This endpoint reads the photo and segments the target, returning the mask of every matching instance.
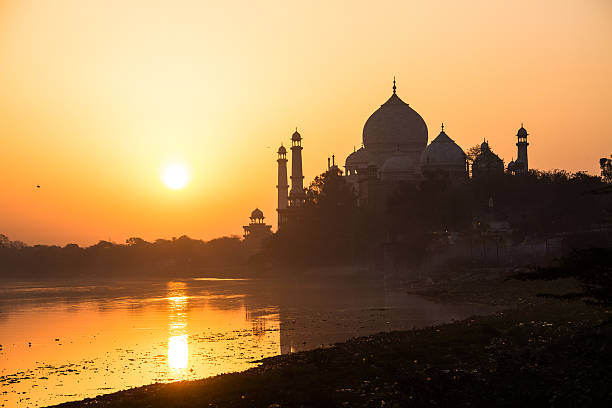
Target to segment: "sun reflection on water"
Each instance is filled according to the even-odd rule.
[[[179,336],[173,336],[169,338],[168,343],[168,364],[171,369],[176,370],[183,370],[187,368],[188,362],[188,349],[187,334]]]
[[[167,289],[168,312],[169,326],[168,353],[168,365],[171,370],[176,371],[182,371],[187,368],[189,361],[189,350],[188,343],[187,322],[188,296],[186,296],[186,282],[168,282]]]

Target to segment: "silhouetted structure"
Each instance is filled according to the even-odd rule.
[[[289,196],[289,205],[292,207],[302,207],[304,203],[305,197],[303,182],[304,178],[302,170],[302,149],[301,142],[302,138],[300,134],[296,129],[291,138],[292,142],[291,150],[292,152],[292,163],[291,186],[291,190]]]
[[[465,181],[468,175],[468,170],[466,156],[464,152],[444,131],[444,123],[442,127],[440,134],[426,147],[421,156],[420,162],[422,175],[428,179],[444,179],[452,182]]]
[[[345,161],[346,179],[354,188],[362,205],[366,203],[371,206],[376,202],[376,195],[389,188],[381,188],[380,184],[384,182],[387,186],[399,183],[416,183],[421,179],[420,162],[421,155],[427,144],[428,132],[426,124],[422,117],[406,103],[399,98],[396,91],[396,83],[394,78],[393,87],[393,93],[389,99],[367,119],[363,129],[363,146],[349,155]]]
[[[288,208],[288,194],[289,188],[287,178],[287,167],[286,148],[281,144],[278,150],[278,157],[277,161],[278,165],[278,182],[277,186],[278,194],[277,200],[278,226],[279,227],[285,223],[284,212],[282,212]]]
[[[252,211],[250,218],[250,224],[243,226],[245,243],[250,249],[257,250],[261,248],[264,240],[272,234],[270,225],[266,225],[264,221],[264,216],[262,211],[257,208]]]
[[[472,177],[475,178],[489,179],[501,176],[504,172],[504,167],[503,160],[492,151],[485,140],[481,145],[480,154],[477,156],[472,165]]]
[[[296,129],[291,138],[292,143],[291,148],[291,165],[292,169],[291,178],[291,189],[287,198],[286,194],[286,156],[280,152],[287,152],[283,147],[279,148],[279,159],[277,159],[279,166],[278,170],[279,184],[277,209],[279,216],[279,230],[284,225],[288,223],[299,223],[303,217],[303,212],[306,196],[303,184],[304,177],[302,170],[302,152],[303,148],[301,144],[302,138],[300,134]],[[285,180],[283,187],[281,188],[281,180]],[[286,204],[288,200],[288,207]]]
[[[517,159],[509,163],[507,168],[510,173],[515,174],[525,174],[529,171],[528,160],[527,148],[529,144],[527,140],[528,133],[521,123],[521,127],[517,133]]]

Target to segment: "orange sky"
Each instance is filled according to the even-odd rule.
[[[598,171],[598,158],[611,154],[612,62],[612,4],[609,0],[499,1],[423,1],[333,2],[240,1],[228,2],[131,0],[0,0],[0,233],[29,243],[90,244],[106,238],[120,243],[132,235],[148,239],[186,235],[206,239],[240,232],[252,208],[259,207],[275,225],[276,148],[299,126],[303,139],[306,183],[325,168],[327,155],[335,152],[343,165],[345,156],[361,143],[362,126],[370,114],[390,96],[392,76],[397,75],[399,95],[426,119],[432,140],[444,120],[448,135],[466,149],[486,138],[507,163],[515,154],[515,134],[522,121],[530,133],[530,165],[535,168]],[[183,162],[192,172],[188,187],[174,192],[160,182],[160,169],[169,162]]]

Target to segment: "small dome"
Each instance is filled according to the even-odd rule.
[[[302,138],[300,134],[297,130],[293,133],[291,140],[292,138],[292,141],[300,141]]]
[[[286,148],[285,148],[282,144],[279,148],[277,153],[280,154],[286,154],[287,152]]]
[[[427,127],[422,117],[406,103],[404,102],[394,93],[388,100],[367,119],[363,129],[363,143],[366,148],[381,152],[384,151],[394,151],[399,146],[401,151],[412,151],[421,150],[427,145],[428,135]]]
[[[264,215],[262,211],[260,209],[256,208],[256,209],[252,211],[250,218],[251,219],[264,219]]]
[[[521,128],[518,130],[517,135],[519,137],[527,137],[528,135],[527,131],[526,130],[522,125]]]
[[[465,154],[461,148],[442,130],[438,136],[427,146],[421,155],[421,165],[426,166],[430,165],[434,166],[439,165],[456,165],[465,167]]]
[[[364,167],[371,163],[372,159],[371,155],[365,148],[361,147],[361,148],[355,151],[348,156],[345,162],[345,167]]]
[[[481,151],[490,150],[488,143],[485,141],[484,140],[480,147],[481,149]]]
[[[410,179],[415,178],[417,166],[412,156],[404,154],[400,152],[397,152],[385,161],[381,169],[381,176],[383,180],[398,179]]]

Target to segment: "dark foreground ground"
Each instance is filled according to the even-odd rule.
[[[385,407],[431,406],[460,407],[568,406],[585,407],[612,406],[612,325],[604,323],[610,315],[575,302],[539,301],[531,296],[517,298],[510,286],[501,286],[500,280],[489,282],[488,287],[502,287],[503,293],[488,292],[487,299],[518,300],[506,311],[492,315],[421,330],[381,334],[352,340],[329,348],[265,359],[260,366],[242,373],[234,373],[196,381],[151,385],[77,402],[61,404],[61,407],[97,406],[112,407]],[[448,287],[432,289],[447,298],[469,297],[464,285],[456,285],[457,290]],[[517,286],[521,293],[532,292]]]

